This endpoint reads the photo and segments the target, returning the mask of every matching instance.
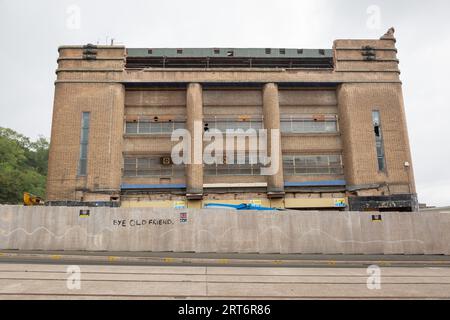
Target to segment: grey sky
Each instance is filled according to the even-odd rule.
[[[450,127],[448,123],[450,116],[450,90],[447,86],[450,67],[447,59],[450,51],[450,2],[446,0],[413,1],[317,0],[311,1],[289,0],[266,1],[262,0],[229,0],[225,1],[177,0],[153,1],[134,0],[122,1],[105,0],[89,1],[42,0],[38,1],[16,0],[0,0],[0,126],[9,127],[31,137],[41,135],[50,136],[53,95],[58,45],[67,44],[105,43],[107,36],[128,47],[260,47],[331,48],[333,39],[344,38],[378,38],[392,25],[396,29],[410,139],[412,148],[416,179],[420,201],[435,205],[450,205]],[[73,4],[80,9],[80,29],[67,28],[72,12],[67,11]],[[370,8],[380,8],[381,18],[379,26],[369,23],[374,16]]]

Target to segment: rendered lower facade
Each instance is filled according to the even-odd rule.
[[[414,180],[394,34],[391,29],[379,40],[336,40],[331,50],[266,48],[256,49],[213,48],[135,49],[118,46],[60,46],[56,81],[47,191],[49,205],[72,205],[199,208],[215,203],[226,204],[252,203],[259,206],[303,210],[416,211],[418,206]],[[250,163],[251,150],[246,146],[236,152],[245,154],[246,163],[236,164],[225,157],[221,163],[212,164],[193,162],[181,165],[173,164],[171,153],[177,142],[171,140],[171,133],[178,129],[185,129],[202,137],[190,157],[201,159],[209,143],[203,138],[215,130],[225,131],[229,129],[280,131],[279,140],[269,142],[280,145],[280,159],[278,169],[273,175],[261,175],[261,165]]]

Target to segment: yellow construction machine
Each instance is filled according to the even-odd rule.
[[[39,197],[34,195],[27,192],[26,191],[23,195],[23,202],[24,206],[36,206],[45,205],[45,204],[42,198]]]

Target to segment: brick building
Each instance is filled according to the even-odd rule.
[[[244,49],[222,48],[200,49],[133,49],[120,46],[60,46],[55,92],[47,193],[47,200],[51,203],[161,207],[202,207],[209,203],[241,204],[251,203],[280,208],[298,209],[412,211],[418,209],[406,123],[394,33],[392,28],[380,40],[336,40],[332,49]],[[262,176],[260,165],[227,163],[174,165],[170,157],[174,143],[170,138],[173,130],[184,127],[193,133],[195,123],[202,123],[202,133],[212,129],[280,129],[281,160],[276,175]],[[201,153],[206,144],[193,153]]]

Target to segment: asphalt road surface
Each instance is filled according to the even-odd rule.
[[[255,256],[249,256],[241,267],[233,265],[232,256],[217,260],[217,264],[205,264],[201,266],[188,266],[189,258],[208,258],[208,256],[198,257],[192,254],[183,257],[184,262],[177,265],[176,261],[166,260],[166,265],[162,266],[152,260],[139,264],[131,260],[120,261],[120,257],[105,256],[105,263],[97,263],[98,254],[89,257],[79,255],[78,260],[54,254],[50,256],[42,254],[34,256],[21,255],[2,252],[0,263],[0,299],[450,299],[450,269],[447,259],[436,257],[432,258],[394,257],[377,262],[380,268],[376,273],[368,273],[367,264],[376,264],[379,257],[361,257],[344,258],[328,257],[336,260],[304,258],[311,264],[306,266],[296,265],[283,266],[284,261],[299,261],[299,259],[293,260],[284,259],[255,261]],[[161,259],[178,259],[174,255]],[[343,263],[351,261],[352,265],[348,266]]]
[[[180,253],[166,252],[162,253],[152,252],[97,252],[75,251],[66,252],[58,251],[30,251],[2,250],[0,254],[0,263],[62,264],[107,265],[160,266],[214,266],[247,267],[350,267],[367,267],[373,264],[386,267],[450,267],[450,256],[434,255],[324,255],[286,254],[253,254],[197,253]]]

